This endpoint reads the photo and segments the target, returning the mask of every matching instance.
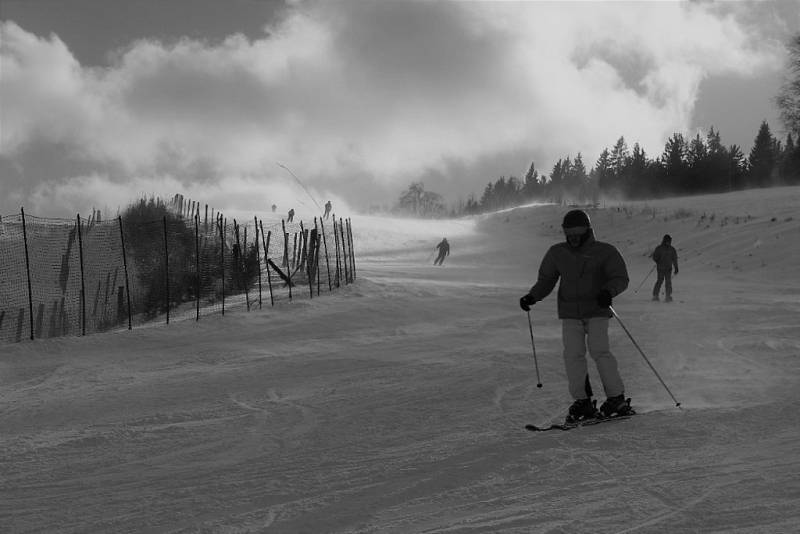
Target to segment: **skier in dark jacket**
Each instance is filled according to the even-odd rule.
[[[667,234],[663,236],[662,242],[654,251],[651,256],[656,265],[657,275],[657,279],[653,289],[653,300],[658,302],[661,287],[663,282],[665,289],[665,302],[672,302],[672,285],[671,278],[674,268],[674,274],[677,275],[679,271],[678,266],[676,249],[671,244],[672,240],[671,235]]]
[[[444,260],[446,256],[449,256],[450,251],[450,247],[448,242],[446,238],[444,238],[440,243],[436,245],[435,249],[438,249],[438,256],[434,261],[434,265],[442,265]]]
[[[532,305],[548,296],[560,280],[558,291],[558,315],[562,322],[563,355],[570,393],[574,401],[569,410],[569,418],[577,420],[596,416],[596,410],[588,383],[586,353],[587,345],[599,373],[607,400],[601,405],[600,412],[605,416],[630,412],[616,358],[609,349],[608,329],[612,299],[627,288],[629,279],[624,259],[614,246],[596,240],[588,214],[581,210],[572,210],[564,217],[562,227],[567,240],[550,247],[539,266],[537,283],[520,300],[520,307],[527,312]]]

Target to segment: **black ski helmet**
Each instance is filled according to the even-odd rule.
[[[663,237],[662,242],[663,244],[667,244],[672,242],[672,240],[671,235],[667,234],[666,233]]]
[[[587,213],[579,209],[568,211],[564,218],[562,224],[562,228],[571,228],[584,226],[585,227],[591,228],[591,222]]]

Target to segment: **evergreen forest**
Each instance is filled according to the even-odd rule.
[[[538,201],[562,203],[598,205],[603,199],[641,199],[725,192],[753,188],[800,184],[800,33],[787,46],[789,60],[784,83],[774,100],[787,135],[780,139],[774,134],[766,120],[762,122],[747,153],[738,145],[724,145],[719,131],[712,126],[704,136],[698,133],[692,137],[676,132],[667,140],[661,154],[648,155],[637,141],[631,146],[623,135],[610,147],[603,149],[595,161],[587,166],[583,154],[567,155],[557,160],[550,170],[542,173],[532,161],[524,177],[502,176],[494,181],[489,181],[480,195],[473,193],[453,207],[448,208],[440,194],[425,190],[423,182],[414,182],[400,196],[392,211],[426,217],[456,216],[482,213]]]

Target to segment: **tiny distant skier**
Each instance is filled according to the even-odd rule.
[[[672,283],[671,278],[674,270],[674,274],[677,275],[679,271],[678,266],[678,261],[676,249],[671,245],[672,241],[671,235],[667,234],[663,236],[662,243],[656,247],[651,257],[656,264],[657,274],[657,278],[653,290],[653,301],[659,301],[659,296],[662,284],[663,282],[665,289],[665,302],[672,302]]]
[[[276,212],[277,206],[276,204],[272,204],[271,208],[273,213]]]
[[[562,226],[567,241],[550,246],[540,264],[537,283],[520,300],[520,307],[525,311],[530,311],[530,306],[548,296],[560,280],[558,292],[558,315],[562,322],[563,355],[570,393],[574,401],[569,410],[568,421],[577,421],[597,417],[597,409],[591,398],[591,389],[588,384],[588,369],[586,357],[587,342],[590,355],[594,360],[607,398],[600,408],[600,414],[605,417],[628,414],[632,411],[624,393],[624,387],[616,359],[609,348],[608,329],[612,299],[627,288],[629,279],[624,259],[612,244],[596,241],[589,216],[583,210],[572,210],[565,215]]]
[[[289,222],[293,222],[293,220],[295,212],[293,208],[288,211],[288,217],[287,221]]]
[[[436,245],[435,249],[438,249],[438,255],[434,261],[434,265],[442,265],[444,260],[450,253],[450,246],[446,238],[444,238],[440,243]]]
[[[325,211],[323,217],[325,219],[329,218],[330,212],[331,214],[332,205],[330,201],[327,201],[325,205]]]

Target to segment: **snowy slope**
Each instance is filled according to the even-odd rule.
[[[242,309],[212,319],[82,338],[55,339],[0,346],[0,529],[4,532],[535,532],[567,533],[796,532],[800,529],[800,257],[800,188],[788,188],[605,207],[592,213],[598,238],[616,244],[628,260],[632,287],[615,300],[615,308],[683,407],[678,409],[617,323],[612,326],[612,345],[634,404],[645,416],[564,433],[529,434],[522,426],[562,417],[569,403],[560,358],[560,329],[553,296],[533,308],[532,317],[543,388],[537,389],[526,317],[516,304],[533,282],[541,255],[559,237],[561,206],[527,207],[475,219],[407,223],[355,216],[358,282],[325,298],[303,299],[248,313]],[[646,256],[666,231],[672,234],[681,262],[673,304],[650,302],[651,278],[635,291],[652,266]],[[444,235],[451,242],[452,254],[443,267],[431,266],[433,247]]]

